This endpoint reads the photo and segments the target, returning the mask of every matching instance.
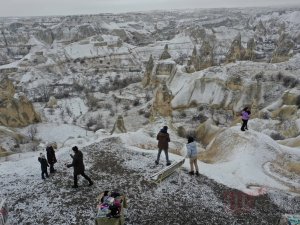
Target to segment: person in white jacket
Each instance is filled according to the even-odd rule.
[[[190,170],[189,174],[192,175],[197,174],[195,175],[199,176],[199,170],[197,162],[197,157],[198,153],[196,144],[193,137],[188,137],[188,143],[186,144],[187,152],[187,158],[191,159],[190,160]],[[196,171],[195,173],[193,172]],[[195,167],[195,171],[194,169]]]

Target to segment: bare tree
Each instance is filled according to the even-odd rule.
[[[27,131],[29,138],[30,136],[30,138],[32,142],[35,138],[37,134],[37,130],[38,132],[37,127],[36,125],[33,125],[29,127]]]
[[[49,100],[50,96],[50,92],[49,88],[45,85],[42,85],[40,90],[41,92],[42,98],[44,102],[50,101]]]

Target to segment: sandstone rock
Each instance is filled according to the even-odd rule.
[[[146,66],[146,70],[144,74],[144,77],[142,81],[143,86],[145,87],[149,85],[152,71],[154,66],[154,64],[153,59],[151,54],[150,56]]]
[[[200,58],[197,52],[197,50],[196,46],[194,46],[191,57],[190,58],[188,61],[186,70],[188,73],[192,73],[196,71],[199,71],[200,69]]]
[[[267,33],[267,31],[264,25],[261,20],[260,20],[258,24],[254,27],[254,31],[259,35],[265,36]]]
[[[46,107],[51,108],[56,108],[57,106],[57,101],[55,97],[53,96],[52,95],[49,99],[48,103],[47,101]]]
[[[168,59],[166,60],[161,60],[155,63],[155,64],[150,75],[150,85],[152,88],[156,88],[157,87],[162,83],[169,79],[170,77],[176,73],[176,63],[172,60]],[[151,65],[150,63],[149,67]],[[146,79],[145,82],[147,81]]]
[[[250,38],[248,42],[247,43],[247,48],[246,50],[244,59],[246,60],[250,60],[252,61],[256,59],[256,55],[255,50],[256,47],[254,38]]]
[[[299,90],[296,88],[293,89],[285,91],[282,97],[283,103],[285,105],[298,105],[296,106],[300,105],[300,90]]]
[[[0,83],[1,84],[0,89],[0,98],[1,102],[0,107],[0,125],[11,127],[20,127],[25,126],[29,124],[39,122],[41,117],[36,113],[32,104],[25,96],[22,96],[18,99],[13,98],[14,94],[14,87],[11,81],[7,79],[3,79]]]
[[[12,99],[15,93],[15,89],[13,84],[11,80],[10,80],[6,77],[7,78],[3,78],[0,83],[0,101],[2,105],[4,101],[6,101]]]
[[[155,71],[155,75],[166,75],[171,76],[174,71],[176,67],[176,63],[173,61],[158,61],[155,66],[154,71]]]
[[[283,140],[276,141],[280,144],[291,147],[300,147],[300,136],[298,136],[294,138],[290,138]]]
[[[48,29],[44,30],[40,30],[36,31],[35,35],[37,39],[38,39],[48,44],[52,44],[54,40],[54,36],[51,30],[52,29]]]
[[[277,47],[273,53],[271,61],[271,63],[276,63],[286,61],[293,55],[292,51],[294,47],[294,43],[290,36],[287,34],[285,33],[280,36],[280,37],[277,44]]]
[[[200,60],[199,70],[200,70],[213,66],[214,58],[213,49],[209,42],[210,41],[204,41],[200,49],[200,57],[199,62]]]
[[[155,96],[153,104],[153,113],[157,113],[163,116],[171,116],[172,112],[171,104],[170,104],[173,97],[165,82],[162,82],[162,83],[157,90],[155,94]]]
[[[123,116],[121,115],[119,115],[113,127],[113,128],[110,133],[112,134],[115,133],[126,133],[127,131],[124,124]]]
[[[168,45],[166,44],[164,48],[164,50],[161,56],[160,55],[160,60],[163,60],[171,58],[171,56],[168,51]]]
[[[217,127],[211,119],[209,119],[204,122],[205,123],[200,124],[196,131],[197,139],[201,141],[204,145],[208,145],[215,137],[221,130],[218,126]]]
[[[243,46],[242,47],[241,38],[241,34],[238,34],[237,36],[232,43],[229,51],[226,57],[227,64],[228,63],[235,62],[236,60],[240,60],[244,59],[245,54],[245,50]]]
[[[285,105],[280,108],[272,112],[272,118],[276,119],[277,118],[281,120],[285,120],[289,119],[294,115],[296,114],[298,108],[296,107],[298,106],[292,105]]]
[[[114,29],[113,31],[112,29],[112,34],[119,37],[121,40],[126,42],[128,39],[126,32],[124,29]]]
[[[48,59],[44,56],[43,52],[35,52],[35,54],[31,56],[30,61],[34,64],[41,64],[46,62],[47,60]]]

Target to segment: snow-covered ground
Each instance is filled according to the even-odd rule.
[[[287,90],[296,97],[299,93],[297,83],[300,60],[299,47],[300,10],[245,9],[225,10],[211,12],[195,10],[181,12],[160,12],[117,15],[96,15],[38,19],[30,18],[14,32],[9,23],[15,21],[9,19],[3,25],[8,39],[16,40],[15,46],[20,45],[21,56],[13,62],[16,55],[12,54],[5,65],[0,65],[0,70],[7,71],[16,88],[15,98],[22,92],[33,102],[36,110],[41,116],[42,122],[13,130],[6,127],[0,127],[1,146],[13,154],[0,158],[0,200],[5,197],[10,209],[10,225],[37,224],[80,225],[93,224],[97,203],[95,199],[99,193],[105,190],[118,190],[127,196],[129,204],[126,214],[126,225],[207,224],[275,224],[282,213],[300,213],[300,173],[291,168],[300,161],[300,149],[280,145],[299,146],[299,126],[299,108],[295,116],[295,128],[289,138],[278,143],[269,137],[281,123],[290,129],[290,123],[286,124],[278,118],[267,119],[258,117],[249,121],[250,130],[242,133],[237,125],[230,125],[236,112],[246,104],[252,104],[258,93],[251,93],[251,102],[247,91],[237,101],[231,97],[242,92],[229,93],[224,85],[231,84],[229,78],[238,78],[235,88],[252,90],[261,80],[272,78],[269,87],[262,87],[261,96],[256,106],[271,114],[283,105],[282,93]],[[212,122],[214,116],[227,121],[216,127],[221,130],[204,150],[198,142],[200,177],[189,176],[189,161],[163,182],[156,184],[148,178],[165,167],[164,153],[158,166],[154,162],[157,152],[156,134],[162,126],[168,125],[171,139],[169,152],[172,163],[185,157],[185,139],[178,136],[178,127],[193,127],[195,131],[201,122],[175,117],[182,113],[191,117],[206,112],[199,107],[212,106],[208,115]],[[195,46],[199,51],[204,40],[212,41],[215,57],[224,59],[234,38],[240,33],[243,47],[252,36],[261,48],[272,46],[274,51],[281,32],[290,32],[293,39],[295,54],[286,62],[274,64],[269,62],[270,50],[260,62],[240,61],[224,65],[218,65],[193,73],[186,73],[186,64]],[[177,74],[166,75],[167,85],[173,96],[170,104],[173,109],[173,119],[151,116],[155,89],[140,84],[147,60],[152,54],[155,66],[166,45],[172,58],[158,61],[165,65],[176,64]],[[67,169],[65,164],[71,161],[71,148],[75,145],[83,151],[87,174],[94,180],[94,186],[90,187],[80,178],[80,189],[72,190],[72,169]],[[58,162],[55,166],[58,172],[43,181],[41,177],[40,164],[36,159],[49,143],[55,143]],[[123,117],[127,133],[109,134],[120,113]],[[56,96],[57,103],[50,107],[45,101],[49,96]],[[267,34],[258,34],[256,27],[261,22]],[[28,138],[28,133],[32,127],[37,130],[32,139]],[[214,110],[223,107],[224,96],[228,97],[224,109]],[[41,33],[51,30],[45,37]],[[226,109],[231,115],[227,120]],[[29,38],[20,38],[21,33]]]
[[[155,166],[154,162],[157,152],[154,132],[159,130],[161,123],[137,131],[124,134],[109,135],[104,133],[88,134],[82,129],[76,129],[72,126],[62,125],[54,127],[47,125],[39,129],[39,138],[44,141],[61,143],[56,153],[58,162],[55,166],[58,172],[43,181],[41,177],[40,165],[37,159],[39,152],[19,154],[7,161],[0,163],[0,198],[6,198],[10,208],[10,224],[92,224],[97,203],[95,199],[101,191],[109,189],[117,190],[126,194],[129,200],[129,205],[126,216],[126,224],[147,224],[151,221],[156,224],[181,224],[188,218],[191,224],[233,224],[236,220],[241,224],[260,224],[272,224],[283,212],[294,213],[299,211],[300,197],[295,193],[289,193],[286,187],[265,173],[262,164],[265,160],[273,159],[280,146],[266,136],[260,136],[254,131],[248,131],[240,137],[246,141],[229,150],[230,144],[224,146],[224,155],[218,163],[212,164],[199,163],[201,176],[197,177],[190,177],[187,173],[189,169],[188,159],[184,166],[160,184],[153,183],[148,177],[165,167],[163,154],[160,165]],[[71,149],[75,144],[83,151],[87,174],[91,176],[95,183],[93,187],[87,187],[85,180],[80,179],[80,188],[72,191],[72,169],[66,169],[65,164],[71,161],[70,155]],[[242,194],[238,190],[251,194],[256,206],[248,209],[238,208],[230,203],[230,196],[247,196]],[[179,161],[183,156],[170,154],[171,161]],[[237,128],[230,128],[224,138],[237,132]],[[170,129],[171,140],[179,140]],[[251,183],[257,190],[246,188]],[[171,151],[177,145],[171,142]],[[68,135],[74,137],[69,139],[65,140]],[[267,189],[258,189],[265,186]],[[233,207],[237,212],[231,211]]]

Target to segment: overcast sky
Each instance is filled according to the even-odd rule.
[[[11,16],[35,16],[58,15],[89,14],[94,14],[106,12],[110,12],[114,13],[136,11],[144,11],[160,9],[168,10],[173,9],[202,8],[240,7],[265,6],[279,6],[300,5],[300,0],[0,0],[0,17]]]

